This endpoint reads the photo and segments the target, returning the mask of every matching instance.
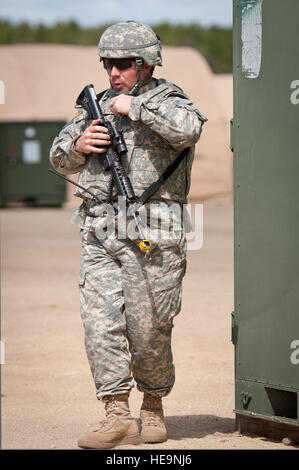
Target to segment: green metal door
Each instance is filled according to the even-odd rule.
[[[53,205],[60,206],[66,199],[66,185],[64,181],[54,177],[47,171],[50,166],[49,159],[49,151],[54,138],[59,132],[65,122],[40,121],[38,122],[0,122],[0,201],[2,206],[12,203],[24,202],[36,205]]]
[[[232,337],[235,348],[235,408],[237,413],[291,424],[299,425],[298,407],[299,385],[299,127],[299,45],[298,37],[299,0],[234,0],[234,115],[232,125],[231,144],[234,156],[235,286],[235,304],[232,321]]]

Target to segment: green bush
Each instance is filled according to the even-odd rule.
[[[153,25],[153,30],[157,33],[161,40],[163,45],[176,46],[185,46],[192,47],[201,52],[205,57],[215,73],[232,73],[232,29],[213,26],[209,28],[205,28],[196,23],[187,25],[175,25],[167,23]],[[78,45],[93,45],[97,44],[99,37],[108,25],[102,25],[97,28],[82,28],[75,21],[71,21],[63,23],[57,23],[53,26],[46,26],[42,24],[36,25],[30,25],[25,22],[17,24],[13,24],[5,20],[0,20],[0,44],[37,43],[73,44]]]

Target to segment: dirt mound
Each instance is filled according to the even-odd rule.
[[[13,45],[0,47],[0,59],[2,66],[2,77],[5,87],[5,103],[0,108],[0,121],[41,120],[70,120],[74,115],[74,100],[86,84],[93,83],[97,92],[109,87],[106,73],[99,63],[96,47],[69,46],[63,45]],[[157,67],[155,73],[156,78],[164,77],[182,87],[199,108],[209,119],[205,126],[201,139],[196,148],[196,157],[194,163],[190,199],[199,201],[230,198],[232,193],[232,156],[229,147],[229,120],[232,109],[232,76],[218,77],[214,75],[203,56],[193,49],[185,48],[163,47],[163,68]],[[77,199],[70,196],[74,188],[69,189],[69,204],[79,205]]]

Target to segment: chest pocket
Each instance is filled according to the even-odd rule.
[[[132,156],[130,162],[130,170],[129,175],[134,188],[139,189],[145,189],[159,177],[162,172],[161,160],[163,157],[162,152],[155,151],[156,155],[154,157],[151,151],[147,148],[143,147],[134,147],[132,151]]]

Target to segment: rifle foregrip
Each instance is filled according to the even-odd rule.
[[[122,165],[118,165],[115,161],[114,164],[111,168],[112,174],[118,190],[119,195],[124,196],[127,200],[132,202],[136,199],[133,188],[130,181],[129,177],[127,175],[125,170]]]

